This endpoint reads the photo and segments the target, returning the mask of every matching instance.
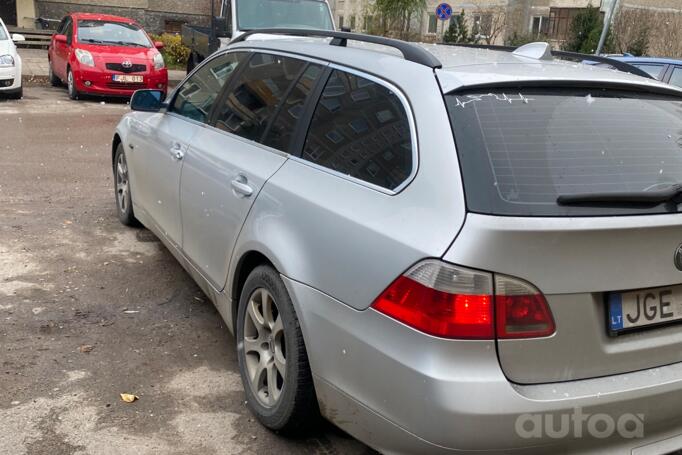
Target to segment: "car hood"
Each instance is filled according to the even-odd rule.
[[[116,46],[87,45],[79,44],[79,48],[86,50],[92,53],[93,57],[98,58],[118,60],[123,59],[146,60],[151,60],[158,50],[154,48],[128,47]]]
[[[0,41],[0,55],[13,54],[14,54],[14,47],[12,41],[8,40],[4,40]]]

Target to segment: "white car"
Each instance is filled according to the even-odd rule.
[[[0,19],[0,96],[4,95],[12,98],[19,99],[23,96],[22,77],[22,62],[15,45],[15,42],[24,41],[25,39],[22,35],[16,34],[10,35],[2,19]]]

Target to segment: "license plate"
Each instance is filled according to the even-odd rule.
[[[143,76],[125,75],[113,75],[112,78],[114,82],[129,83],[142,83],[144,80]]]
[[[612,334],[644,327],[669,323],[682,320],[682,285],[659,288],[608,294],[608,325]]]

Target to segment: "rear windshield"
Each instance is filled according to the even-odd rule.
[[[643,207],[611,206],[559,206],[556,199],[561,195],[613,192],[635,192],[659,190],[682,182],[682,99],[668,96],[608,90],[572,89],[526,89],[465,92],[445,95],[460,160],[468,210],[478,213],[519,216],[588,216],[654,213],[669,213],[669,206]]]
[[[327,30],[333,30],[333,25],[327,3],[320,0],[239,0],[237,4],[237,15],[239,29],[243,31],[266,28],[305,28]]]
[[[140,47],[150,48],[152,44],[145,32],[136,25],[118,22],[95,20],[78,20],[78,42],[99,45],[112,45]]]

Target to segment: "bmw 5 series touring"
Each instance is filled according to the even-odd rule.
[[[552,57],[546,44],[534,44],[509,52],[415,44],[339,32],[289,31],[305,38],[247,34],[197,67],[165,101],[160,91],[138,91],[114,135],[112,155],[119,218],[126,226],[141,223],[155,233],[210,297],[236,338],[240,371],[249,407],[264,426],[284,434],[304,430],[319,414],[382,453],[665,453],[682,447],[682,201],[682,90],[625,72],[573,64]]]

